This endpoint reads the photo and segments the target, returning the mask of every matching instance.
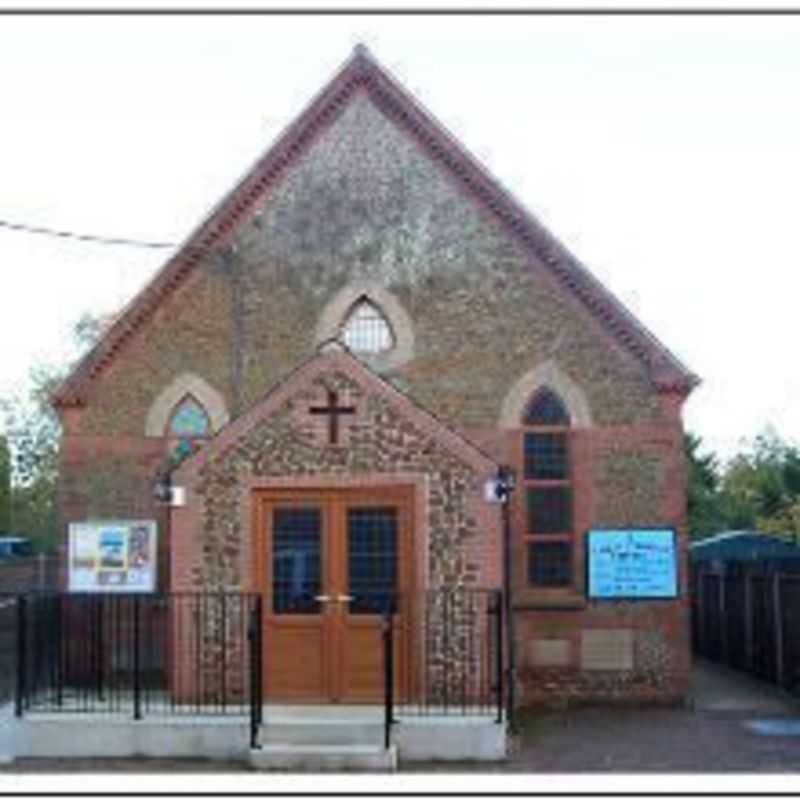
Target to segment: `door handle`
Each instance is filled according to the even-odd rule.
[[[314,596],[314,600],[320,602],[330,602],[332,598],[331,599],[330,595],[324,594],[320,594],[322,595],[318,595]]]

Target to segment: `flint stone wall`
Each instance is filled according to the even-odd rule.
[[[479,586],[483,567],[476,556],[486,532],[481,530],[468,502],[480,492],[479,479],[473,468],[458,461],[439,442],[403,417],[382,398],[366,392],[346,375],[335,373],[319,376],[306,388],[292,397],[273,416],[249,430],[231,450],[201,467],[195,491],[202,504],[202,529],[196,532],[201,541],[191,570],[194,586],[208,590],[239,590],[248,583],[250,529],[243,530],[241,510],[251,477],[271,477],[391,474],[395,473],[428,475],[428,574],[425,582],[432,586]],[[307,411],[328,388],[348,396],[360,409],[353,422],[347,422],[347,447],[327,445]]]
[[[660,419],[662,408],[642,364],[621,348],[583,308],[558,289],[545,269],[532,264],[529,255],[400,129],[364,97],[358,97],[300,159],[236,236],[235,253],[210,255],[131,340],[93,386],[91,401],[80,421],[81,433],[143,435],[147,412],[161,390],[187,369],[203,377],[223,395],[234,418],[314,352],[314,334],[324,309],[340,289],[352,284],[376,283],[391,291],[408,313],[414,330],[414,360],[387,372],[387,377],[426,410],[462,429],[496,427],[504,397],[518,379],[536,365],[552,358],[586,393],[596,425],[619,425]]]

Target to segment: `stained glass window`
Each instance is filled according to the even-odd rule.
[[[566,534],[572,531],[572,501],[571,490],[568,485],[550,486],[540,486],[535,484],[527,483],[528,534]]]
[[[530,585],[545,587],[558,587],[569,586],[571,582],[571,543],[560,541],[541,542],[528,545],[528,576]]]
[[[524,501],[526,505],[526,536],[528,563],[528,585],[539,588],[571,587],[573,579],[573,494],[570,452],[570,415],[561,398],[548,387],[542,387],[531,398],[525,410],[523,424],[529,430],[523,430],[522,444]]]
[[[354,306],[343,327],[343,341],[352,352],[367,354],[377,354],[391,349],[395,345],[391,329],[387,321],[379,309],[367,299],[362,299]]]
[[[172,436],[183,438],[196,438],[205,437],[210,434],[210,420],[205,410],[193,397],[188,396],[179,403],[174,412],[170,424],[170,432]]]
[[[570,422],[569,414],[560,398],[548,388],[544,388],[537,392],[527,407],[524,421],[526,425],[539,426],[568,426]]]
[[[525,478],[539,480],[566,480],[569,476],[567,433],[534,432],[525,434],[524,440]]]

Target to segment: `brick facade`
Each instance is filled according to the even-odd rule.
[[[577,272],[567,290],[545,255],[537,257],[493,201],[478,202],[463,183],[473,164],[440,154],[404,121],[422,112],[397,110],[368,87],[383,85],[380,68],[356,59],[336,80],[349,87],[350,73],[371,75],[367,90],[353,90],[313,129],[295,128],[297,148],[281,143],[268,192],[248,191],[218,244],[193,251],[189,268],[164,275],[157,304],[146,291],[83,370],[78,400],[58,400],[64,428],[61,495],[62,523],[93,516],[155,516],[172,537],[162,536],[162,586],[178,589],[247,588],[251,563],[248,494],[254,486],[405,481],[417,487],[425,547],[418,555],[426,583],[499,585],[497,508],[482,502],[482,482],[498,462],[521,466],[522,429],[504,416],[523,377],[543,365],[553,365],[584,403],[570,436],[575,534],[574,586],[569,590],[531,591],[524,576],[522,497],[514,499],[514,577],[522,703],[600,700],[677,701],[687,690],[689,658],[685,571],[685,476],[680,408],[692,382],[677,387],[659,378],[663,363],[643,357],[635,335],[616,334],[605,315],[590,310]],[[582,537],[591,526],[656,525],[676,527],[681,545],[682,596],[676,601],[627,603],[586,601]],[[196,375],[212,387],[232,422],[177,473],[190,491],[187,509],[173,512],[170,526],[151,498],[151,483],[169,442],[146,428],[166,388],[184,374]],[[320,332],[349,288],[373,285],[392,299],[380,305],[408,348],[404,359],[374,358],[361,365],[343,353],[318,352]],[[324,447],[297,410],[318,399],[323,387],[336,387],[360,408],[341,448]],[[620,669],[599,669],[587,631],[607,631],[597,641],[622,642]],[[153,310],[135,316],[145,300]]]

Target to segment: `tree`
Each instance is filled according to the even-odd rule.
[[[11,502],[12,498],[11,489],[11,455],[7,440],[5,436],[0,436],[0,532],[10,532],[11,526]]]
[[[689,432],[686,436],[686,452],[689,470],[688,483],[688,509],[690,530],[693,536],[701,537],[725,530],[752,530],[781,535],[800,541],[800,450],[781,439],[773,429],[769,428],[758,435],[750,446],[737,454],[721,469],[714,454],[701,455],[702,440]]]
[[[719,511],[726,529],[749,529],[783,536],[800,541],[800,450],[781,439],[773,429],[769,428],[756,437],[749,449],[736,455],[727,465],[723,471],[718,498]]]
[[[82,352],[88,352],[99,340],[104,332],[115,319],[115,315],[96,315],[86,310],[74,325],[72,331],[74,341]]]
[[[56,498],[58,479],[59,446],[61,431],[58,417],[50,403],[51,394],[72,368],[72,363],[60,366],[48,365],[36,365],[30,372],[30,389],[26,397],[15,396],[0,401],[0,411],[3,415],[8,448],[11,452],[10,474],[11,492],[9,507],[9,528],[31,538],[39,551],[51,551],[57,546],[58,526]],[[84,351],[96,342],[103,330],[103,320],[85,312],[73,327],[73,337],[77,346]]]
[[[720,530],[723,523],[718,502],[719,468],[716,456],[712,453],[701,455],[702,439],[694,434],[688,432],[685,436],[685,448],[688,465],[688,482],[687,493],[689,529],[693,537],[703,537]]]

